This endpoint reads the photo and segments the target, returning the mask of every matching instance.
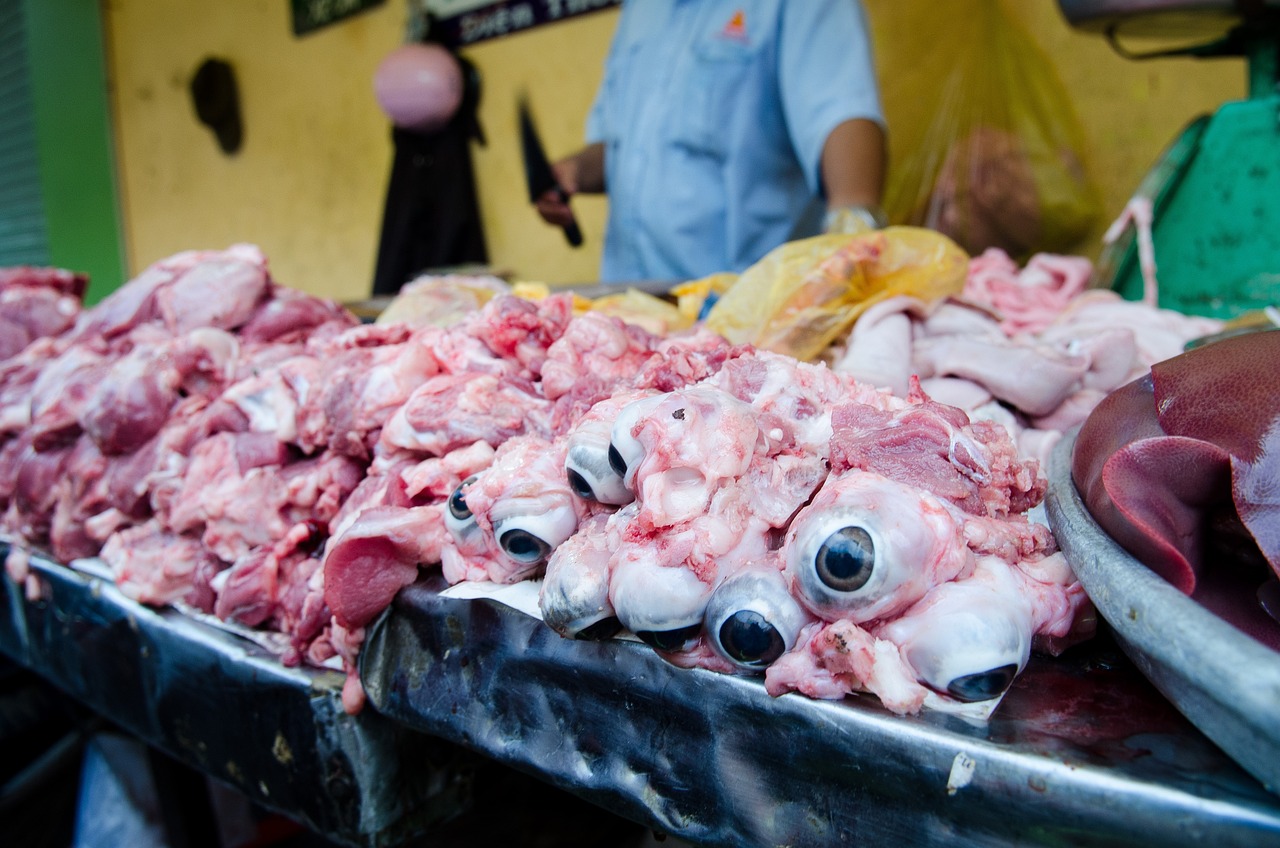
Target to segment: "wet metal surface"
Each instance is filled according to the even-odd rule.
[[[421,832],[457,806],[459,791],[450,764],[459,743],[638,822],[705,845],[1073,845],[1280,845],[1280,803],[1168,704],[1106,636],[1055,660],[1035,658],[986,725],[936,713],[895,717],[869,697],[822,703],[793,694],[771,699],[758,680],[670,667],[642,644],[568,642],[533,618],[492,601],[441,598],[439,577],[408,587],[370,634],[362,673],[374,709],[352,719],[341,711],[337,673],[284,669],[273,654],[172,611],[156,612],[123,599],[110,584],[36,559],[40,598],[32,601],[7,577],[0,579],[0,649],[135,735],[347,845],[390,845]],[[501,815],[503,798],[480,802]]]
[[[340,703],[342,676],[338,672],[284,668],[275,656],[253,644],[172,611],[154,611],[122,597],[110,583],[34,557],[31,566],[41,596],[34,601],[6,575],[0,576],[0,650],[115,724],[191,766],[246,793],[254,801],[303,822],[337,842],[352,845],[395,845],[457,809],[460,790],[451,767],[457,747],[415,732],[369,710],[354,718],[345,714]],[[0,542],[0,562],[9,548]]]
[[[371,631],[363,656],[362,680],[379,711],[416,728],[454,740],[659,830],[706,845],[1064,845],[1280,844],[1280,799],[1269,793],[1182,717],[1133,667],[1106,634],[1055,659],[1034,658],[987,725],[937,713],[895,717],[868,696],[823,703],[792,694],[772,699],[758,680],[670,667],[645,646],[628,642],[590,643],[565,640],[537,620],[493,601],[441,598],[439,577],[408,587]]]

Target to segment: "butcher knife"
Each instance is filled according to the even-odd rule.
[[[553,172],[534,124],[526,100],[522,97],[518,104],[521,138],[525,173],[531,202],[535,202],[537,198],[550,190],[558,191],[561,199],[567,202],[569,196],[559,184]],[[582,234],[575,218],[563,227],[566,239],[571,246],[578,247],[583,243]]]

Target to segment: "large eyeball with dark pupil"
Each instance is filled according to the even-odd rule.
[[[796,515],[788,528],[783,550],[786,574],[799,602],[825,621],[845,620],[858,624],[893,616],[917,602],[930,588],[955,576],[970,559],[960,527],[944,504],[924,490],[868,472],[849,471],[828,479],[811,503]]]
[[[624,468],[621,473],[614,468],[612,458],[615,452],[601,443],[584,439],[571,443],[567,452],[565,465],[567,478],[571,489],[578,497],[608,505],[620,506],[634,501],[634,495],[623,484]]]
[[[444,518],[446,527],[457,542],[462,542],[480,529],[465,499],[466,492],[477,479],[477,475],[472,475],[461,483],[450,496],[447,502],[447,508]]]
[[[578,630],[573,634],[573,638],[580,641],[605,641],[612,638],[622,630],[621,622],[614,616],[607,616]]]
[[[544,561],[548,558],[552,550],[551,545],[524,529],[515,529],[503,533],[499,538],[499,545],[508,556],[519,563],[532,564]]]
[[[608,451],[608,460],[610,468],[614,471],[621,477],[625,477],[627,469],[626,463],[615,445],[610,444]]]
[[[946,688],[946,693],[958,700],[966,702],[978,702],[992,699],[1006,691],[1012,683],[1018,672],[1018,664],[1008,664],[1001,667],[978,673],[970,674],[954,679]]]
[[[919,566],[906,559],[879,534],[873,514],[861,509],[830,507],[803,513],[794,520],[785,547],[786,569],[792,579],[800,602],[825,620],[848,619],[856,623],[873,618],[882,611],[897,585]]]
[[[499,547],[513,562],[523,565],[537,565],[546,561],[555,549],[573,535],[577,528],[577,517],[567,493],[557,497],[547,496],[533,499],[519,498],[497,501],[489,514],[495,539]]]
[[[455,519],[462,521],[472,517],[472,513],[465,500],[465,492],[477,479],[477,475],[472,475],[462,482],[455,490],[449,499],[448,504],[450,513]]]
[[[725,620],[718,633],[720,643],[729,658],[743,665],[757,667],[766,667],[785,652],[787,646],[778,630],[759,613],[751,610],[740,610]]]
[[[854,592],[866,585],[872,575],[875,565],[875,546],[870,534],[862,527],[848,525],[831,534],[817,552],[815,564],[818,579],[833,590],[841,592]]]
[[[637,631],[635,635],[645,643],[656,650],[665,651],[679,651],[690,647],[700,634],[702,624],[696,623],[685,627],[666,631]]]
[[[568,468],[566,473],[571,490],[577,495],[585,500],[596,500],[596,496],[590,484],[579,472],[572,468]]]
[[[621,409],[611,428],[607,456],[609,465],[616,474],[623,479],[624,485],[631,486],[636,469],[643,462],[645,455],[645,448],[633,434],[635,427],[652,412],[663,399],[664,394],[633,401]]]
[[[940,585],[903,616],[884,625],[876,635],[897,644],[905,661],[914,669],[918,681],[936,692],[965,702],[990,701],[1005,692],[1029,659],[1032,626],[1028,606],[1020,601],[1012,579],[998,580],[986,576]],[[1009,572],[1007,565],[995,571]],[[995,570],[990,564],[981,567]]]
[[[725,659],[744,671],[755,672],[763,670],[795,645],[801,629],[810,618],[790,594],[781,573],[772,567],[758,567],[736,574],[718,587],[708,603],[704,618],[704,625],[711,647]]]

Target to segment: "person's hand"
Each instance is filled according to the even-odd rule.
[[[577,176],[578,166],[577,157],[571,157],[552,164],[552,170],[558,183],[558,188],[546,191],[536,199],[534,205],[539,214],[547,223],[560,227],[570,226],[576,221],[569,205],[569,198],[577,192]]]

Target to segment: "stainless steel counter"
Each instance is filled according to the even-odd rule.
[[[1055,660],[1035,658],[987,724],[945,715],[893,716],[868,697],[829,704],[794,695],[770,698],[757,680],[672,668],[641,644],[564,641],[537,620],[493,601],[441,598],[438,576],[407,588],[371,632],[361,670],[372,708],[353,718],[340,710],[340,674],[281,667],[275,656],[249,642],[172,611],[153,611],[126,600],[108,583],[37,558],[40,597],[32,601],[7,577],[0,581],[0,649],[134,735],[345,844],[391,846],[430,829],[461,801],[456,757],[476,751],[624,816],[695,843],[729,846],[875,844],[948,845],[1280,845],[1280,803],[1172,708],[1106,637]],[[506,798],[473,799],[501,816]]]
[[[1269,793],[1195,729],[1153,689],[1106,636],[1056,659],[1035,658],[986,725],[934,712],[908,718],[889,714],[871,697],[824,703],[792,694],[772,699],[758,680],[670,667],[645,646],[627,642],[594,643],[566,641],[532,617],[492,601],[441,598],[438,579],[410,586],[369,635],[361,673],[372,702],[383,714],[407,725],[457,741],[652,827],[697,843],[728,846],[875,844],[947,845],[1176,845],[1255,846],[1280,843],[1280,798]]]
[[[283,667],[275,656],[251,642],[169,610],[156,611],[127,600],[111,584],[34,556],[31,564],[41,595],[33,600],[5,574],[0,580],[0,650],[111,722],[176,759],[244,792],[251,800],[292,817],[337,842],[357,846],[395,845],[456,811],[464,790],[452,765],[459,754],[471,756],[444,741],[417,733],[369,710],[354,718],[343,713],[340,696],[343,677],[339,672]],[[0,562],[8,551],[0,542]]]

